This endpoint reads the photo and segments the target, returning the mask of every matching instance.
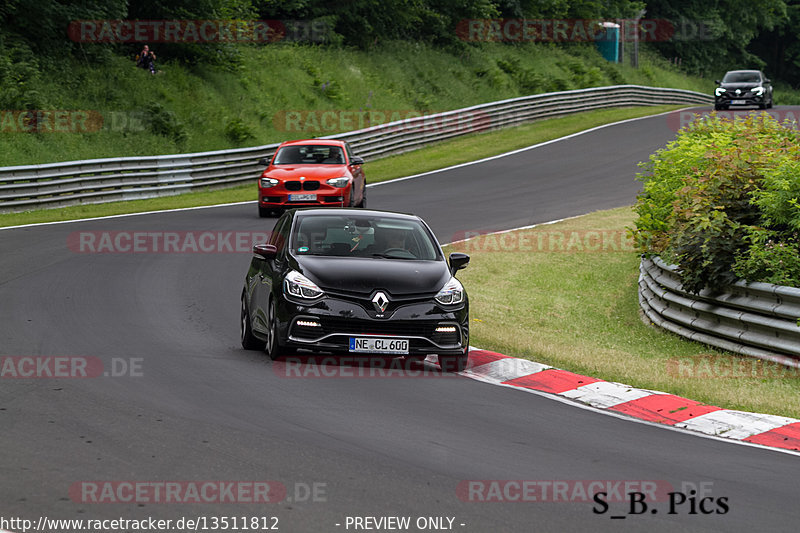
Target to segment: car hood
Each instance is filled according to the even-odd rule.
[[[744,83],[738,82],[736,83],[721,83],[719,86],[729,90],[741,89],[744,90],[748,90],[752,88],[757,87],[761,85],[760,83],[756,82]]]
[[[324,290],[355,292],[368,294],[377,289],[382,289],[395,296],[438,292],[451,277],[447,264],[443,261],[421,261],[377,258],[373,259],[359,258],[312,256],[295,257],[300,272]]]
[[[265,171],[264,176],[281,180],[294,180],[304,176],[306,179],[321,180],[350,175],[346,165],[329,165],[288,165],[272,166]]]

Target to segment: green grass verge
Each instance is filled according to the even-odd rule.
[[[640,318],[637,294],[639,258],[630,245],[624,246],[625,227],[633,224],[634,214],[630,208],[619,208],[500,236],[478,238],[449,248],[465,251],[471,255],[470,267],[458,275],[470,293],[472,345],[544,363],[574,372],[647,389],[664,391],[722,407],[800,418],[800,371],[724,353],[646,325]]]
[[[88,128],[67,128],[68,133],[27,133],[5,114],[0,122],[0,167],[85,159],[195,152],[267,144],[284,140],[328,135],[359,128],[341,121],[319,124],[303,121],[301,127],[286,119],[289,112],[320,110],[339,112],[374,111],[385,115],[443,111],[525,95],[609,85],[633,84],[690,89],[712,94],[714,84],[708,79],[691,77],[656,54],[644,51],[638,69],[604,60],[592,44],[529,43],[517,45],[486,43],[455,50],[404,41],[379,44],[366,51],[332,46],[274,45],[234,47],[238,61],[226,61],[220,66],[201,64],[186,66],[159,52],[158,76],[136,68],[130,59],[108,52],[101,63],[66,58],[18,73],[13,69],[5,80],[0,76],[0,110],[82,110],[99,119]]]
[[[437,169],[495,155],[567,135],[600,125],[680,108],[682,106],[656,106],[600,110],[540,121],[512,128],[470,135],[404,154],[368,162],[365,169],[370,183],[378,182]],[[36,210],[20,213],[0,214],[0,227],[88,218],[168,209],[172,209],[256,200],[255,176],[254,183],[222,190],[197,192],[152,199],[85,205],[55,209]]]

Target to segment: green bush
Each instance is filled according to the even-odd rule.
[[[676,140],[652,155],[639,179],[644,182],[644,190],[639,196],[635,208],[638,218],[632,231],[638,249],[644,254],[657,255],[678,266],[684,288],[696,293],[705,288],[716,290],[741,278],[750,281],[763,281],[800,286],[800,265],[796,233],[800,228],[800,136],[796,130],[780,124],[765,114],[734,120],[721,119],[715,115],[697,120],[679,132]]]
[[[248,141],[255,139],[255,135],[250,127],[238,118],[229,120],[226,125],[224,131],[225,134],[228,139],[235,144],[241,145]]]
[[[155,134],[170,138],[179,145],[183,144],[187,138],[186,127],[179,121],[174,113],[165,109],[161,104],[153,102],[147,106],[145,114],[145,121],[150,131]]]

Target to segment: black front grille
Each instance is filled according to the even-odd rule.
[[[357,334],[370,334],[423,336],[428,337],[433,333],[433,325],[429,324],[422,324],[411,321],[393,321],[389,320],[381,321],[372,321],[357,319],[327,317],[322,320],[322,328],[325,334],[343,332]]]
[[[309,180],[307,181],[288,181],[284,182],[284,186],[286,190],[293,191],[298,191],[302,190],[311,191],[318,190],[320,187],[320,181]]]

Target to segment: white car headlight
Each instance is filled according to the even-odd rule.
[[[262,188],[270,188],[276,186],[279,182],[277,179],[264,177],[260,179],[260,184]]]
[[[721,87],[717,87],[715,90],[715,95],[718,96],[722,96],[723,93],[727,92],[725,88]]]
[[[286,294],[295,297],[309,300],[321,297],[324,293],[318,286],[297,271],[293,270],[286,275],[284,282],[284,290]]]
[[[758,96],[764,95],[763,94],[764,92],[764,88],[762,87],[756,87],[752,89],[752,92]]]
[[[337,188],[345,188],[348,184],[350,182],[350,178],[346,176],[334,178],[327,180],[327,184]]]
[[[453,305],[462,303],[464,300],[464,289],[460,282],[453,276],[436,295],[434,300],[443,305]]]

